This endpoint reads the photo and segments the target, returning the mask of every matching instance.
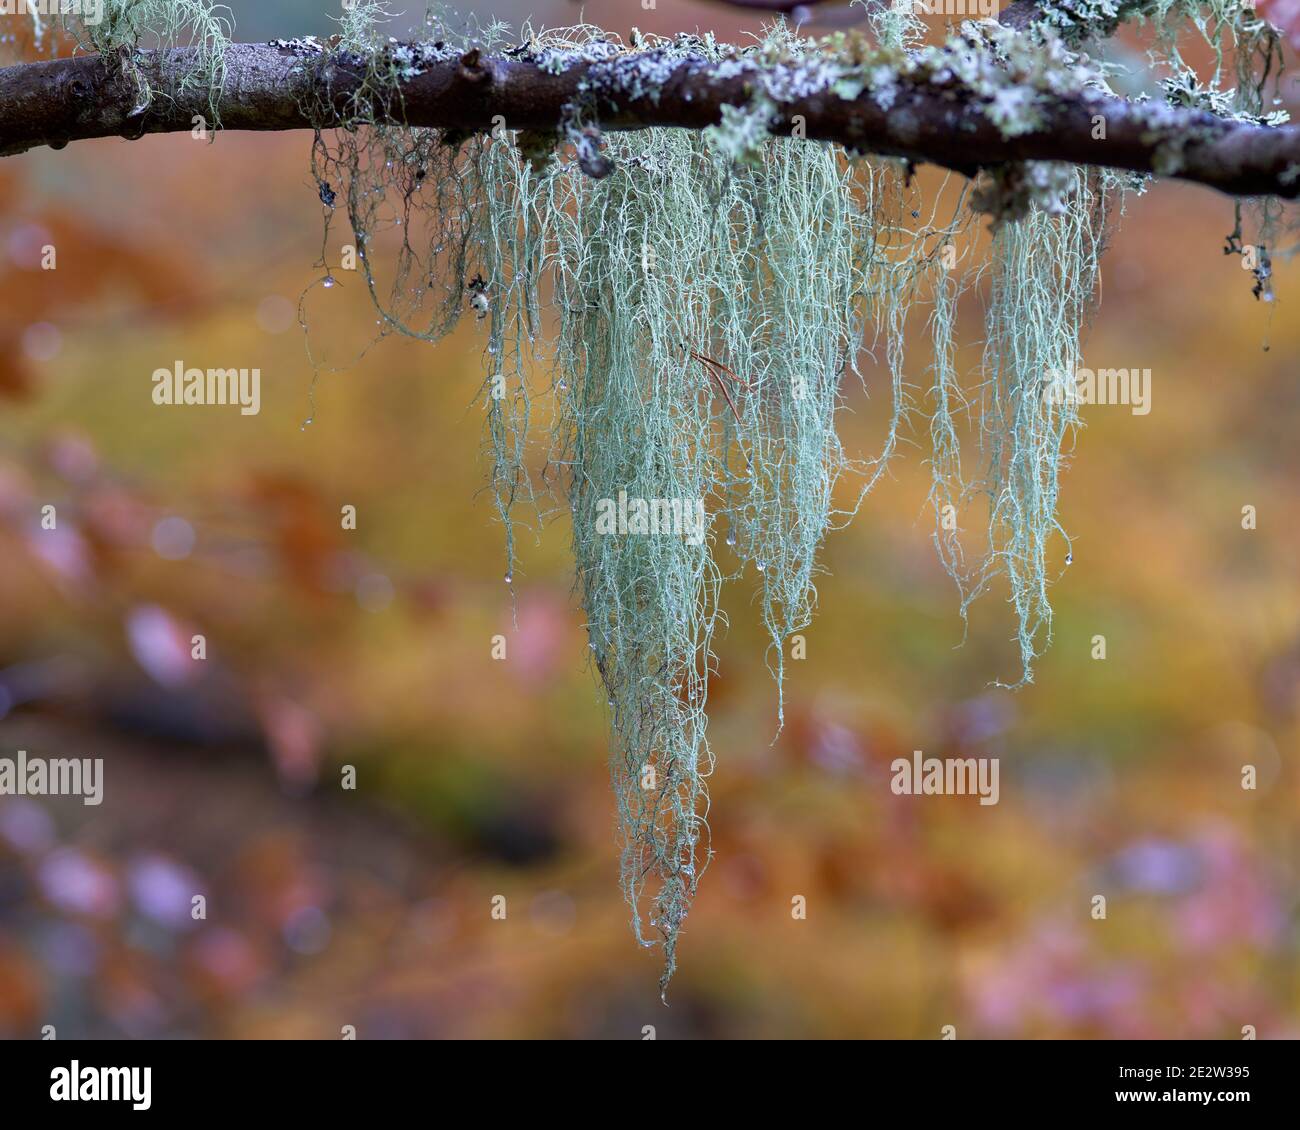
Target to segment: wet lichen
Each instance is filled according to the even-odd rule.
[[[63,15],[64,24],[81,48],[115,60],[124,74],[134,82],[139,95],[132,114],[143,114],[159,94],[149,80],[149,69],[140,64],[139,51],[180,46],[194,49],[168,87],[187,95],[193,91],[207,91],[208,110],[207,127],[212,132],[220,127],[219,97],[226,75],[226,53],[231,41],[233,22],[229,7],[211,0],[103,0],[99,20],[88,20],[81,15]]]
[[[1217,67],[1205,81],[1190,75],[1162,26],[1157,40],[1167,71],[1158,97],[1128,105],[1175,168],[1182,152],[1167,127],[1176,105],[1264,122],[1262,75],[1273,67],[1275,42],[1265,25],[1222,0],[1039,0],[1043,20],[1029,33],[969,20],[942,44],[925,46],[912,4],[871,5],[867,32],[806,39],[779,24],[743,51],[706,35],[636,36],[634,49],[592,26],[549,31],[528,27],[514,44],[501,24],[459,26],[435,15],[414,43],[387,37],[383,5],[364,0],[345,10],[337,37],[279,42],[317,82],[303,112],[317,125],[310,158],[325,225],[317,286],[335,282],[329,235],[340,213],[352,227],[358,266],[386,334],[439,341],[468,309],[486,332],[481,400],[492,498],[505,529],[507,583],[515,582],[517,528],[561,509],[572,519],[576,594],[586,617],[591,661],[608,701],[623,888],[638,941],[664,947],[664,986],[674,971],[680,932],[709,858],[707,693],[726,584],[748,574],[756,584],[781,725],[786,644],[813,616],[818,551],[827,531],[850,517],[888,468],[916,415],[928,415],[936,550],[959,587],[962,618],[979,595],[1004,585],[1017,622],[1020,686],[1051,637],[1050,585],[1070,558],[1057,504],[1078,410],[1040,395],[1045,374],[1077,367],[1109,217],[1131,178],[1036,161],[991,167],[950,212],[953,189],[924,200],[910,165],[801,139],[791,111],[809,100],[867,100],[890,112],[917,89],[937,90],[1011,139],[1041,128],[1052,106],[1107,95],[1115,66],[1082,51],[1126,19],[1188,19],[1214,49]],[[449,59],[471,68],[492,51],[558,75],[582,67],[581,83],[553,130],[516,132],[506,121],[488,133],[414,128],[403,123],[402,84]],[[141,45],[188,39],[197,46],[186,81],[220,92],[227,27],[209,0],[117,0],[105,28],[84,30],[86,47],[116,54],[129,74]],[[604,134],[600,108],[657,99],[666,82],[720,83],[730,96],[718,123],[699,133],[666,129]],[[851,459],[836,434],[843,386],[873,360],[887,381],[883,448],[872,458]],[[698,537],[606,531],[595,520],[603,503],[620,497],[700,503],[710,519]],[[957,367],[958,298],[988,281],[984,360],[971,389]],[[988,498],[987,546],[978,553],[963,545],[958,518],[979,495]],[[990,216],[995,235],[988,264],[975,263],[966,234],[975,212]],[[928,311],[931,357],[920,366],[904,349],[913,311]],[[975,414],[979,469],[964,469],[958,420]],[[343,112],[324,91],[337,67],[351,76]],[[1223,47],[1235,42],[1237,88],[1226,90]],[[931,374],[925,397],[915,395],[918,370]]]

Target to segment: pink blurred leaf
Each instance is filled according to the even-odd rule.
[[[168,613],[158,605],[137,605],[128,612],[126,619],[126,631],[131,652],[139,664],[156,682],[165,687],[179,686],[193,681],[199,673],[198,663],[191,656],[191,632],[185,629]]]
[[[312,711],[294,701],[272,693],[260,695],[257,710],[277,773],[286,787],[294,791],[306,790],[317,780],[321,755],[322,733],[320,721]]]

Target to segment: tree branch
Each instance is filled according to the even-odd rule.
[[[509,129],[552,130],[569,120],[578,104],[584,119],[611,131],[663,126],[698,130],[719,122],[723,105],[745,106],[752,96],[757,71],[703,58],[656,52],[619,52],[602,61],[578,59],[562,70],[519,52],[457,55],[440,45],[416,44],[419,72],[399,83],[397,96],[368,93],[365,58],[329,52],[312,39],[229,45],[223,81],[214,101],[224,130],[284,130],[333,126],[356,118],[355,98],[368,99],[376,115],[414,126],[485,132],[503,120]],[[785,83],[793,91],[774,100],[779,133],[801,115],[807,137],[837,142],[851,149],[934,163],[970,175],[980,168],[1020,160],[1049,160],[1171,175],[1237,195],[1300,196],[1300,131],[1222,120],[1212,114],[1086,93],[1053,100],[1039,129],[1009,138],[984,114],[978,98],[962,87],[903,77],[898,80],[886,110],[867,88],[853,101],[802,83]],[[193,48],[137,52],[128,65],[119,57],[83,56],[0,68],[0,156],[44,145],[59,148],[71,140],[192,130],[196,115],[210,122],[210,92],[204,83],[185,82],[195,63]],[[142,112],[137,66],[154,93]],[[1094,139],[1096,118],[1105,118],[1105,139]]]

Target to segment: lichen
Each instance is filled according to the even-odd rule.
[[[219,96],[225,80],[227,49],[231,42],[234,21],[228,7],[213,0],[104,0],[99,20],[89,20],[82,14],[64,14],[64,24],[82,49],[95,52],[115,61],[135,84],[139,95],[132,114],[143,114],[158,95],[138,59],[139,51],[182,46],[193,49],[171,84],[183,95],[195,90],[207,92],[208,117],[206,123],[212,138],[220,125]]]
[[[977,211],[992,217],[991,227],[996,230],[1007,223],[1025,219],[1036,209],[1050,216],[1058,216],[1066,213],[1077,184],[1073,167],[1061,163],[1028,161],[1005,164],[988,170],[972,196],[972,205]]]
[[[383,4],[364,0],[344,11],[337,38],[282,42],[308,72],[343,64],[360,77],[344,110],[316,94],[301,108],[316,127],[310,159],[325,223],[316,285],[332,286],[331,226],[345,214],[355,236],[357,263],[385,334],[439,341],[468,308],[486,332],[481,402],[492,499],[505,530],[505,579],[514,591],[517,530],[567,511],[592,665],[610,707],[610,767],[618,815],[621,882],[637,940],[664,948],[663,986],[674,972],[681,929],[711,856],[706,783],[713,766],[705,704],[727,584],[747,575],[756,585],[775,688],[775,730],[783,721],[786,642],[812,620],[818,552],[827,531],[848,520],[889,467],[919,413],[928,416],[936,551],[959,587],[961,619],[980,595],[1003,584],[1014,611],[1021,686],[1051,637],[1050,585],[1071,558],[1057,503],[1078,417],[1075,403],[1042,396],[1045,374],[1077,367],[1110,216],[1136,178],[1030,160],[989,168],[946,217],[949,183],[926,201],[909,164],[805,140],[793,130],[793,108],[821,100],[869,100],[889,112],[919,88],[974,111],[1009,139],[1040,129],[1051,106],[1109,95],[1116,65],[1083,52],[1127,18],[1154,23],[1164,86],[1128,107],[1171,170],[1184,158],[1174,105],[1265,124],[1263,85],[1275,62],[1276,37],[1231,0],[1040,0],[1040,21],[1027,32],[973,20],[930,46],[910,0],[868,5],[868,34],[844,31],[813,42],[779,22],[744,50],[705,35],[635,36],[632,49],[597,28],[525,29],[513,45],[504,26],[430,16],[421,39],[403,44],[387,36]],[[401,85],[433,65],[494,50],[558,76],[582,66],[575,96],[551,131],[432,131],[403,124]],[[205,83],[215,111],[229,29],[210,0],[114,0],[106,27],[82,29],[84,46],[113,54],[141,84],[142,110],[154,96],[135,58],[141,46],[189,40],[195,46],[183,88]],[[719,122],[702,131],[602,132],[601,108],[657,99],[667,82],[728,92]],[[872,457],[850,458],[836,434],[843,387],[868,357],[884,371],[883,445]],[[709,517],[697,536],[601,528],[602,505],[625,497],[700,505]],[[985,354],[973,389],[956,366],[959,296],[989,283]],[[1189,23],[1213,47],[1213,75],[1191,76],[1164,19]],[[963,545],[960,516],[978,496],[988,499],[984,552]],[[906,352],[909,317],[927,310],[931,358],[921,367]],[[993,220],[989,262],[977,262],[965,233],[978,212]],[[976,415],[980,466],[961,451],[959,416]],[[1255,280],[1259,295],[1271,297],[1271,233]],[[1236,45],[1236,88],[1226,87],[1226,46]],[[918,367],[931,374],[926,395],[914,396]]]
[[[385,228],[400,228],[400,249],[379,284],[373,255],[361,259],[386,332],[437,340],[465,309],[468,282],[487,330],[484,405],[493,499],[506,528],[506,580],[516,576],[515,529],[524,516],[544,519],[557,492],[572,524],[576,595],[585,615],[592,663],[610,708],[610,769],[618,813],[621,882],[637,940],[664,947],[663,986],[675,971],[680,933],[711,855],[706,782],[714,764],[705,711],[715,636],[725,627],[724,590],[745,573],[757,581],[781,726],[786,642],[812,619],[819,545],[886,473],[917,410],[905,346],[910,310],[930,304],[934,376],[928,399],[938,554],[960,587],[960,611],[1004,577],[1017,618],[1021,685],[1048,639],[1059,482],[1075,417],[1039,403],[1043,367],[1074,363],[1096,276],[1107,197],[1120,181],[1035,162],[994,169],[946,220],[924,204],[907,162],[868,159],[783,135],[791,104],[804,98],[873,96],[884,106],[913,83],[934,84],[977,107],[1008,137],[1034,127],[1043,100],[1105,91],[1105,75],[1052,33],[1019,38],[992,26],[967,26],[939,47],[917,47],[901,8],[891,9],[886,43],[840,34],[816,44],[779,25],[744,52],[702,36],[640,36],[634,52],[592,28],[527,32],[509,54],[559,73],[584,65],[579,96],[560,123],[563,151],[546,161],[547,139],[506,130],[491,138],[405,128],[383,120],[382,89],[396,89],[392,71],[374,67],[350,125],[312,150],[317,181],[341,193],[360,248],[371,249]],[[651,98],[668,78],[708,62],[715,82],[743,81],[748,93],[703,133],[658,129],[602,135],[596,107]],[[940,262],[971,221],[967,200],[994,215],[993,287],[983,379],[972,398],[955,367],[956,297],[980,277]],[[842,383],[870,351],[883,361],[885,441],[873,458],[850,459],[836,435]],[[610,535],[594,522],[600,503],[617,498],[699,500],[709,515],[704,537]],[[982,494],[989,498],[988,551],[970,556],[951,517]],[[537,360],[550,365],[551,442],[531,459]],[[967,482],[954,417],[977,403],[983,468]],[[444,54],[470,46],[439,25],[436,43]],[[556,345],[541,348],[550,293]],[[847,478],[849,507],[835,508],[836,485]]]
[[[989,498],[988,555],[966,585],[963,607],[988,588],[994,576],[1005,576],[1018,623],[1021,673],[1013,687],[1032,682],[1034,661],[1051,640],[1052,611],[1048,593],[1052,578],[1072,560],[1071,543],[1057,515],[1061,472],[1070,454],[1079,416],[1073,399],[1044,396],[1044,382],[1051,373],[1074,373],[1080,366],[1081,336],[1097,287],[1100,254],[1106,234],[1109,178],[1089,171],[1058,167],[1051,172],[1061,206],[1055,214],[1041,207],[1031,206],[1021,222],[1001,224],[994,237],[991,292],[980,418],[988,471],[982,488]]]
[[[728,104],[723,106],[719,125],[708,127],[705,132],[706,141],[716,153],[731,161],[751,163],[760,159],[763,143],[771,137],[770,123],[775,111],[775,104],[769,99],[755,99],[742,109]]]

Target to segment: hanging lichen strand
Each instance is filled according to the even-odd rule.
[[[655,129],[610,141],[609,154],[624,172],[593,184],[580,174],[564,177],[557,241],[560,287],[560,451],[567,466],[579,597],[586,614],[594,662],[609,696],[614,739],[611,765],[623,848],[621,873],[637,936],[644,941],[641,905],[648,905],[648,925],[666,945],[665,982],[673,968],[677,933],[708,856],[703,782],[711,766],[704,709],[723,570],[718,561],[723,540],[759,574],[773,665],[780,686],[782,642],[810,621],[816,551],[831,515],[831,489],[846,464],[833,427],[840,377],[857,349],[872,253],[867,217],[839,159],[828,149],[775,141],[750,165],[734,166],[718,157],[705,137]],[[680,531],[612,530],[600,517],[622,498],[710,518]]]
[[[1016,621],[1021,685],[1051,636],[1050,582],[1071,557],[1057,513],[1059,478],[1078,420],[1072,400],[1043,396],[1047,375],[1076,370],[1109,210],[1132,179],[1030,161],[999,167],[955,201],[946,186],[926,204],[908,166],[804,140],[780,107],[793,97],[869,98],[888,112],[904,81],[932,83],[973,104],[1008,138],[1034,130],[1051,99],[1107,90],[1113,67],[1073,52],[1125,14],[1152,18],[1165,100],[1262,122],[1262,80],[1276,57],[1272,30],[1233,0],[1040,0],[1039,9],[1059,30],[1017,31],[969,21],[942,46],[922,46],[911,0],[870,10],[871,35],[838,34],[816,43],[777,26],[746,51],[719,44],[710,36],[640,37],[633,50],[592,27],[525,33],[513,48],[501,23],[457,32],[431,16],[419,42],[387,40],[381,5],[362,0],[344,12],[338,42],[280,41],[315,78],[313,169],[327,221],[317,285],[333,285],[329,232],[335,207],[345,206],[381,331],[438,341],[468,309],[487,327],[482,405],[494,500],[506,531],[506,581],[514,583],[516,524],[545,514],[557,488],[571,514],[577,597],[585,614],[593,665],[608,697],[623,887],[638,940],[664,946],[663,985],[674,971],[679,933],[710,855],[705,782],[713,766],[704,708],[725,582],[747,572],[758,581],[780,726],[784,643],[812,616],[817,551],[829,527],[851,514],[885,470],[915,412],[928,413],[936,550],[960,588],[960,610],[1005,578]],[[513,131],[505,121],[487,137],[405,126],[400,87],[430,62],[479,57],[474,52],[504,52],[558,74],[581,64],[585,76],[554,132]],[[591,107],[650,95],[682,60],[710,61],[750,82],[750,100],[701,133],[652,128],[603,139]],[[107,24],[81,41],[131,62],[147,28],[161,44],[189,32],[216,101],[225,33],[209,0],[110,0]],[[890,396],[871,400],[887,435],[874,458],[848,459],[835,432],[842,387],[868,355],[883,365]],[[958,299],[989,282],[983,371],[968,383],[957,367]],[[1215,50],[1215,74],[1207,85],[1189,75],[1166,24],[1189,19]],[[979,494],[988,497],[987,548],[967,558],[956,517]],[[910,361],[903,346],[910,311],[929,309],[930,356]],[[995,221],[989,264],[973,255],[968,201]],[[341,114],[328,93],[335,63],[366,76]],[[973,409],[981,470],[966,479],[959,436]],[[550,430],[535,428],[537,374],[549,370]],[[1239,90],[1220,90],[1226,44],[1235,44]],[[1164,102],[1141,104],[1158,137]],[[849,505],[835,510],[836,482],[847,476]],[[543,458],[530,447],[533,431],[550,431]],[[1182,153],[1168,145],[1161,162],[1175,169]],[[909,396],[929,372],[927,396]]]
[[[750,567],[758,577],[780,720],[783,641],[811,621],[817,548],[834,517],[832,489],[845,470],[865,475],[857,499],[885,463],[855,465],[845,457],[833,426],[842,377],[856,368],[865,330],[874,323],[890,327],[888,353],[896,396],[887,451],[904,412],[901,330],[907,302],[947,229],[935,221],[913,233],[898,218],[916,200],[901,167],[849,160],[836,148],[759,135],[738,155],[733,136],[659,129],[612,137],[599,157],[619,173],[595,180],[577,162],[551,159],[553,140],[506,136],[460,140],[376,122],[317,140],[312,157],[322,201],[346,203],[364,274],[388,330],[437,340],[463,309],[478,306],[489,330],[483,395],[495,498],[507,530],[507,580],[513,579],[516,503],[537,498],[526,458],[532,404],[529,363],[539,353],[539,291],[547,278],[559,320],[551,383],[555,423],[547,468],[559,468],[572,519],[577,594],[587,619],[591,651],[611,712],[611,769],[622,849],[621,880],[638,940],[665,945],[664,985],[673,972],[678,932],[709,856],[705,780],[713,763],[706,736],[705,698],[723,581]],[[665,532],[607,520],[625,501],[681,516],[681,525]],[[580,29],[533,39],[539,50],[582,49],[594,33]],[[795,55],[813,47],[778,28],[767,42]],[[396,233],[396,252],[378,257],[372,249]]]
[[[968,214],[920,219],[918,195],[900,164],[852,159],[837,148],[770,136],[770,107],[759,102],[703,134],[657,129],[599,139],[577,109],[564,128],[576,159],[553,159],[554,138],[517,134],[462,139],[378,122],[366,95],[357,126],[314,148],[322,198],[343,189],[367,279],[388,328],[436,340],[475,297],[488,325],[485,405],[494,495],[507,532],[507,580],[513,578],[516,503],[537,498],[526,455],[533,407],[529,363],[538,352],[542,280],[548,278],[559,325],[550,378],[555,420],[546,466],[559,469],[572,521],[577,595],[586,617],[592,660],[608,698],[622,885],[639,942],[664,945],[663,988],[674,973],[679,932],[710,856],[705,780],[712,769],[705,705],[724,582],[748,566],[758,575],[780,718],[783,642],[811,619],[817,550],[833,517],[832,488],[845,471],[859,476],[858,501],[884,470],[909,411],[903,335],[910,306],[933,294],[935,497],[961,507],[968,499],[952,416],[965,402],[953,361],[956,294],[966,284],[939,259],[968,221]],[[1080,326],[1095,280],[1101,213],[1088,188],[1067,170],[1031,165],[1005,171],[981,195],[986,210],[1004,218],[995,241],[986,382],[980,404],[991,504],[988,553],[967,573],[953,532],[940,552],[962,588],[961,609],[1005,574],[1017,612],[1024,680],[1047,629],[1048,545],[1056,525],[1057,476],[1072,410],[1043,404],[1043,366],[1075,367]],[[878,346],[890,376],[887,438],[876,460],[846,460],[833,424],[845,373],[854,373],[864,342]],[[610,59],[620,49],[592,28],[530,35],[530,52]],[[708,522],[669,529],[601,523],[623,500],[708,515]],[[752,53],[797,64],[821,49],[778,26]],[[641,43],[668,56],[730,57],[733,50],[694,38]],[[371,247],[390,227],[402,233],[386,286],[377,283]],[[356,50],[374,52],[373,29],[357,19],[343,33]],[[898,51],[913,26],[905,19],[886,31]],[[443,51],[471,46],[439,28]],[[493,26],[474,38],[489,50],[502,32]]]

